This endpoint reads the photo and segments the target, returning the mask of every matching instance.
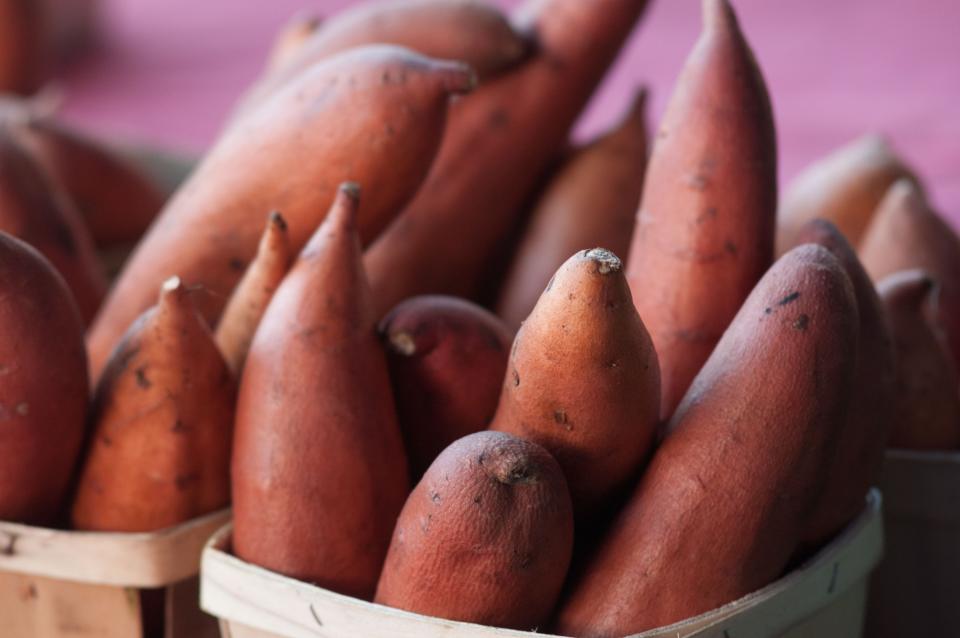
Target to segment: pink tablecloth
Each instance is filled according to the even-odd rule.
[[[960,6],[956,0],[733,0],[771,88],[779,134],[782,180],[788,179],[810,161],[861,133],[883,131],[928,180],[934,203],[960,227]],[[324,14],[354,3],[349,0],[103,0],[105,44],[97,54],[76,66],[66,79],[68,117],[95,130],[152,142],[171,148],[201,150],[211,141],[234,99],[257,74],[274,33],[294,11],[308,9]],[[647,16],[580,127],[579,135],[588,135],[606,126],[621,110],[636,85],[647,84],[653,89],[653,124],[657,121],[678,71],[699,30],[699,0],[654,0]],[[516,0],[498,0],[504,7],[517,4]]]

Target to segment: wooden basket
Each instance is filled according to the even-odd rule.
[[[0,634],[5,638],[141,638],[149,635],[144,627],[142,608],[152,603],[163,617],[165,638],[205,638],[217,635],[216,622],[199,610],[197,573],[201,551],[209,536],[229,520],[229,510],[222,510],[178,526],[152,533],[110,533],[55,530],[0,521]]]
[[[344,638],[351,637],[384,638],[442,637],[447,638],[543,637],[547,634],[535,634],[443,620],[410,613],[340,595],[245,563],[229,553],[231,529],[228,525],[215,534],[204,551],[201,570],[201,608],[220,618],[223,638]],[[883,553],[880,493],[873,489],[867,499],[867,507],[859,519],[805,565],[767,587],[719,609],[677,624],[638,635],[644,638],[681,638],[689,636],[715,636],[719,638],[766,638],[775,636],[833,638],[854,638],[861,635],[868,577]]]
[[[960,453],[919,452],[903,450],[892,450],[887,453],[881,482],[886,502],[884,527],[887,540],[887,556],[873,578],[867,626],[869,636],[881,638],[907,636],[939,636],[951,634],[960,626]]]

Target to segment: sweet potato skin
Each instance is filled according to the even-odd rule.
[[[83,325],[79,311],[63,279],[40,253],[21,240],[0,231],[0,325],[4,326],[0,334],[0,423],[0,458],[0,520],[42,525],[53,523],[66,499],[70,480],[81,450],[89,401],[86,354],[83,339]]]
[[[361,238],[369,242],[415,192],[430,165],[442,135],[449,96],[469,90],[474,80],[472,72],[459,63],[434,61],[398,47],[378,46],[355,49],[318,64],[231,125],[164,209],[124,268],[92,329],[88,340],[94,372],[98,371],[114,343],[131,320],[151,304],[150,294],[168,275],[177,274],[190,286],[201,285],[209,292],[197,300],[205,317],[213,324],[257,249],[264,215],[273,209],[282,211],[288,223],[291,247],[298,252],[323,218],[338,184],[350,179],[369,184],[359,222]]]
[[[486,431],[460,438],[440,454],[409,497],[401,513],[378,585],[375,602],[427,615],[493,626],[531,630],[545,622],[559,595],[570,560],[573,538],[572,509],[563,474],[557,462],[539,445],[502,433]]]
[[[73,204],[45,174],[42,169],[10,134],[0,126],[0,229],[27,242],[43,254],[66,281],[77,302],[85,323],[91,322],[106,292],[107,283],[96,255],[93,240]]]
[[[589,637],[621,636],[669,624],[710,610],[768,584],[779,576],[799,543],[803,526],[823,490],[834,446],[844,420],[852,379],[857,337],[857,307],[851,283],[837,259],[822,246],[804,245],[789,252],[772,267],[752,292],[674,414],[666,436],[630,500],[560,610],[557,628],[561,634]]]
[[[748,294],[772,261],[777,193],[776,141],[769,98],[759,69],[726,0],[705,0],[703,31],[680,74],[657,135],[649,164],[629,257],[627,274],[637,308],[649,330],[659,356],[662,376],[661,417],[667,420]]]
[[[610,131],[588,144],[574,151],[564,161],[535,205],[530,221],[516,250],[500,291],[497,312],[510,326],[516,328],[529,314],[551,276],[571,254],[596,246],[603,246],[618,255],[627,255],[643,183],[647,154],[647,135],[645,115],[646,91],[639,91],[625,117]]]
[[[72,508],[72,523],[77,529],[120,532],[147,532],[173,526],[229,505],[229,463],[237,384],[216,346],[206,321],[199,315],[185,286],[177,277],[165,282],[157,305],[139,318],[122,338],[95,390],[91,420],[94,428]]]
[[[852,283],[858,307],[859,327],[854,379],[846,421],[838,438],[836,458],[831,469],[824,498],[809,522],[803,536],[804,541],[817,545],[829,540],[862,512],[867,491],[878,481],[888,438],[894,423],[894,406],[896,394],[896,356],[890,325],[874,286],[852,248],[836,226],[825,220],[818,219],[807,224],[796,234],[797,244],[814,243],[824,246],[839,259]]]
[[[343,187],[327,217],[276,292],[257,331],[243,373],[238,404],[232,468],[234,515],[233,549],[241,559],[352,596],[368,599],[373,595],[394,524],[409,490],[408,470],[395,411],[384,354],[377,337],[368,288],[360,263],[361,249],[355,220],[358,193],[354,187]]]
[[[634,307],[619,258],[604,249],[590,249],[575,254],[560,267],[515,338],[497,412],[490,428],[534,441],[547,449],[558,460],[567,478],[577,516],[581,519],[604,508],[621,488],[640,470],[652,446],[659,415],[659,370],[651,339]]]
[[[929,319],[926,315],[928,309],[936,304],[939,284],[928,274],[919,270],[908,270],[891,275],[878,282],[877,287],[891,322],[898,358],[893,419],[894,426],[889,443],[891,447],[921,450],[955,450],[960,448],[960,399],[957,367],[951,358],[936,318]]]
[[[379,314],[383,314],[404,299],[420,294],[447,294],[476,299],[482,291],[491,260],[507,234],[517,225],[518,214],[551,162],[566,143],[570,129],[645,8],[647,0],[529,0],[520,9],[513,23],[536,39],[536,52],[524,64],[484,84],[473,94],[452,106],[449,126],[436,161],[420,192],[368,251],[365,260]]]
[[[401,427],[413,478],[418,479],[441,451],[456,440],[488,427],[496,410],[514,334],[493,313],[459,298],[427,295],[406,300],[389,313],[380,323],[379,330],[385,349]]]

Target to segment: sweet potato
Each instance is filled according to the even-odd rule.
[[[558,628],[563,635],[586,637],[622,636],[679,621],[718,607],[770,583],[782,573],[823,490],[846,413],[854,373],[858,318],[854,290],[840,262],[822,246],[804,245],[789,252],[772,267],[749,296],[673,415],[665,438],[631,498],[560,610]]]
[[[448,131],[431,173],[413,201],[368,251],[365,260],[379,314],[383,314],[404,299],[419,294],[449,294],[476,299],[492,259],[504,237],[516,224],[517,217],[548,165],[566,143],[570,129],[645,8],[647,0],[528,0],[514,22],[520,30],[532,33],[538,49],[528,62],[488,83],[452,108]]]
[[[616,254],[627,254],[641,192],[647,153],[647,134],[645,118],[646,91],[639,91],[635,97],[626,116],[614,129],[568,156],[538,201],[500,291],[497,312],[510,326],[517,327],[529,314],[550,277],[571,254],[596,246],[604,246]]]
[[[931,322],[925,315],[929,307],[935,305],[939,284],[928,274],[918,269],[891,274],[878,283],[878,290],[891,322],[896,345],[898,361],[893,419],[894,427],[889,443],[891,447],[924,450],[955,450],[960,448],[960,401],[958,372],[935,321]]]
[[[0,520],[42,525],[51,524],[64,504],[70,480],[81,450],[88,404],[88,383],[82,319],[64,280],[41,254],[27,244],[0,231],[0,326],[0,379],[0,459]]]
[[[922,269],[940,283],[938,303],[935,312],[945,334],[955,365],[960,366],[960,239],[950,226],[927,203],[917,185],[907,180],[899,180],[890,189],[881,204],[860,246],[859,255],[867,271],[875,282],[901,270]]]
[[[770,104],[764,82],[727,0],[703,1],[703,30],[681,73],[660,126],[650,160],[626,273],[638,310],[650,332],[660,360],[662,379],[661,417],[668,419],[748,294],[770,264],[772,258],[776,204],[776,143]]]
[[[293,259],[288,240],[286,223],[279,212],[272,212],[269,217],[255,257],[229,299],[215,333],[215,340],[231,370],[236,374],[241,370],[257,327],[276,289],[287,272]]]
[[[107,283],[96,255],[92,238],[72,203],[47,177],[26,151],[6,131],[0,130],[0,229],[26,241],[42,253],[65,279],[77,302],[85,323],[92,320],[106,291]]]
[[[777,254],[782,254],[802,241],[797,237],[806,224],[816,218],[826,219],[834,224],[852,246],[858,245],[877,208],[890,186],[898,179],[905,178],[917,182],[913,172],[897,154],[885,138],[878,135],[865,135],[847,144],[812,164],[794,179],[781,201],[777,229]]]
[[[495,315],[467,301],[452,297],[422,296],[402,302],[382,320],[379,330],[387,351],[387,359],[401,427],[413,477],[417,480],[442,450],[459,438],[487,428],[495,413],[505,372],[513,334]]]
[[[352,596],[369,599],[373,595],[394,524],[409,490],[407,467],[384,354],[377,337],[369,290],[362,268],[357,216],[358,190],[353,184],[342,186],[330,212],[276,292],[257,331],[244,368],[238,404],[232,469],[234,514],[233,548],[240,559]]]
[[[433,158],[443,132],[449,95],[470,90],[474,81],[473,73],[460,63],[434,61],[397,47],[379,46],[353,50],[316,65],[232,125],[170,201],[127,263],[88,337],[93,369],[98,371],[107,353],[130,321],[151,303],[148,292],[174,272],[189,285],[203,285],[209,293],[197,299],[204,316],[213,323],[256,251],[265,212],[280,209],[288,223],[291,247],[298,251],[321,221],[338,183],[351,179],[371,184],[358,222],[362,239],[369,242],[417,189]]]
[[[28,95],[39,89],[46,77],[49,65],[48,3],[34,0],[0,0],[0,91]]]
[[[176,276],[163,284],[157,305],[138,318],[115,349],[95,390],[92,413],[93,433],[72,508],[72,522],[77,529],[122,532],[144,532],[167,528],[226,506],[229,502],[229,462],[236,390],[236,383],[214,342],[209,327],[197,311],[187,288]]]
[[[893,417],[896,389],[896,359],[890,326],[874,286],[851,246],[837,228],[829,221],[817,219],[804,226],[795,236],[796,243],[814,243],[824,246],[837,257],[851,281],[857,302],[859,322],[854,382],[850,395],[847,419],[841,430],[835,461],[829,472],[827,491],[804,532],[803,540],[816,546],[829,540],[863,511],[867,491],[878,481],[888,438],[894,423]]]
[[[506,434],[488,431],[472,434],[453,443],[434,462],[409,497],[399,517],[375,597],[375,602],[435,617],[517,629],[533,629],[545,622],[559,595],[571,557],[573,537],[573,520],[570,498],[561,469],[548,452],[536,444]]]
[[[317,62],[351,48],[373,44],[388,44],[406,47],[432,58],[465,62],[483,79],[518,64],[530,48],[526,39],[513,28],[496,7],[482,0],[388,0],[358,4],[321,22],[315,19],[296,18],[280,35],[265,76],[243,101],[241,109],[264,98]]]
[[[564,470],[578,519],[601,510],[641,467],[651,449],[659,414],[659,370],[651,339],[634,307],[619,259],[607,250],[598,248],[579,252],[567,260],[556,273],[515,339],[498,407],[491,429],[504,431],[538,443],[551,452]]]

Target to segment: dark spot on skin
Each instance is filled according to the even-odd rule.
[[[513,374],[514,387],[516,387],[520,385],[520,378],[518,373],[516,369],[514,369],[512,374]]]
[[[553,412],[553,417],[556,424],[564,428],[565,430],[570,431],[573,429],[572,424],[570,424],[568,416],[564,410],[560,409]]]
[[[499,129],[507,127],[511,121],[506,110],[502,108],[495,109],[497,110],[492,111],[489,117],[489,125],[493,128]]]
[[[35,585],[33,583],[29,583],[28,585],[21,590],[21,599],[24,600],[36,599],[38,596],[38,592]]]
[[[479,494],[478,496],[474,497],[473,502],[474,504],[479,505],[482,503],[482,498]]]
[[[199,475],[194,472],[193,473],[178,475],[175,479],[175,484],[178,490],[184,490],[188,488],[190,484],[195,482],[199,479]]]
[[[17,553],[15,548],[19,535],[11,532],[2,532],[6,537],[6,542],[0,545],[0,555],[7,556],[13,556]]]
[[[700,486],[704,491],[708,491],[707,485],[706,484],[699,474],[698,473],[695,477],[697,481]]]
[[[111,438],[105,435],[102,435],[100,439],[103,445],[108,447],[112,446],[113,442]]]
[[[188,432],[190,428],[180,419],[176,419],[175,424],[171,427],[171,431],[177,433],[183,433]]]
[[[781,307],[791,303],[796,300],[800,297],[800,291],[795,291],[782,299],[776,304]]]
[[[809,322],[809,318],[807,314],[802,314],[793,322],[793,327],[798,330],[803,331],[808,327]]]
[[[706,211],[701,214],[695,219],[695,224],[700,225],[705,222],[716,218],[718,212],[716,207],[709,207]]]
[[[724,242],[724,248],[726,252],[734,256],[738,255],[738,250],[736,244],[729,240]]]
[[[141,366],[135,370],[136,381],[138,386],[144,389],[150,388],[152,384],[146,375],[146,366]]]
[[[441,497],[439,493],[435,491],[431,490],[429,494],[430,496],[431,501],[435,503],[439,503],[441,501]]]
[[[246,268],[246,264],[244,260],[237,258],[231,258],[228,263],[230,269],[236,272],[243,272]]]

